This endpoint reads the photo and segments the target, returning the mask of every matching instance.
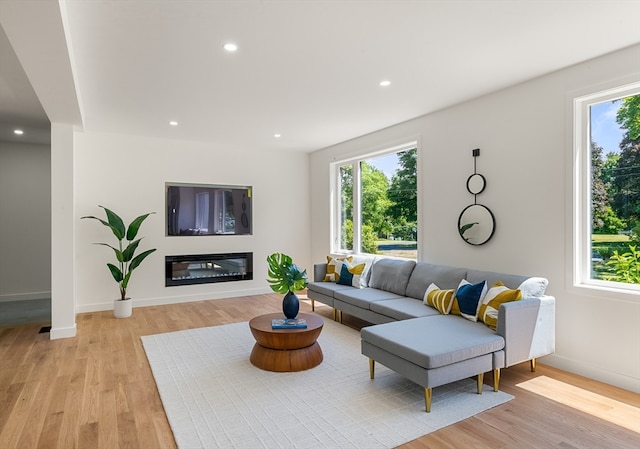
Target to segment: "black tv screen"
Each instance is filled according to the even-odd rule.
[[[167,219],[166,236],[238,235],[245,235],[252,234],[252,186],[207,185],[174,183],[166,183],[166,215]]]

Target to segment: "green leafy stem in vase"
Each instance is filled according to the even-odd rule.
[[[291,257],[285,254],[279,253],[274,253],[267,257],[268,269],[268,274],[269,278],[267,280],[270,286],[273,291],[282,294],[303,290],[308,284],[308,279],[306,271],[294,264]]]

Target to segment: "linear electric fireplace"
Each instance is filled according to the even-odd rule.
[[[165,256],[165,286],[173,286],[247,280],[253,280],[253,272],[252,265],[253,253],[244,252],[242,253],[233,253],[211,254]]]

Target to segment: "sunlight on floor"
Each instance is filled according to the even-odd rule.
[[[518,384],[517,386],[533,393],[538,394],[552,400],[633,431],[640,433],[640,408],[629,405],[624,403],[545,376],[541,376]]]

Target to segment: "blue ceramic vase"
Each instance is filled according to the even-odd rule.
[[[297,296],[294,292],[289,292],[284,296],[283,303],[283,312],[286,318],[291,319],[295,318],[299,311],[299,300]]]

